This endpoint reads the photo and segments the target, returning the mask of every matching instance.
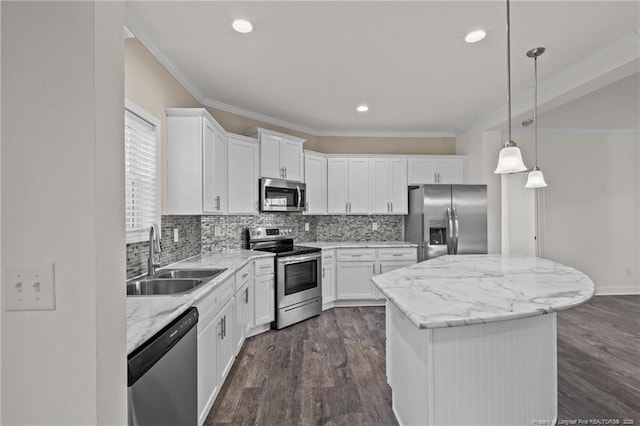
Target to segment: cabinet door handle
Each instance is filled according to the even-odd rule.
[[[225,339],[224,338],[223,333],[223,318],[221,318],[219,322],[219,332],[218,334],[221,340]]]
[[[216,196],[216,210],[219,211],[220,211],[221,205],[221,198],[220,196]]]
[[[348,207],[349,203],[347,201],[345,204],[345,212],[348,213]]]
[[[391,211],[393,214],[393,202],[390,202],[391,207]]]
[[[322,271],[322,278],[325,278],[325,269],[323,266]]]
[[[375,264],[372,265],[373,269],[373,273],[375,276],[376,271],[375,268]]]
[[[379,274],[382,274],[382,266],[383,265],[379,264]]]
[[[248,304],[249,300],[248,289],[247,287],[245,290],[245,304]]]
[[[284,176],[286,179],[287,175],[287,169],[288,168],[284,167]]]

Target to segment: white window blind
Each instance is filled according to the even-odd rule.
[[[140,110],[128,104],[125,110],[124,140],[125,144],[125,210],[126,236],[127,244],[147,240],[150,226],[155,223],[160,226],[159,179],[159,124],[157,120]]]

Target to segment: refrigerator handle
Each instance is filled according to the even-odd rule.
[[[447,208],[447,216],[448,220],[447,231],[447,254],[454,254],[453,250],[454,232],[454,227],[451,208]]]
[[[458,214],[456,209],[454,206],[453,210],[454,226],[455,227],[454,234],[454,248],[453,250],[454,254],[458,254],[459,233],[459,225]]]

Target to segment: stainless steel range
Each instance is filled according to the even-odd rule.
[[[321,270],[321,249],[317,248],[294,245],[290,229],[268,228],[248,228],[248,248],[254,250],[267,251],[275,254],[276,304],[276,319],[272,327],[280,329],[309,318],[320,314],[322,309]]]

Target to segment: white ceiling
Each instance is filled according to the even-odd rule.
[[[127,1],[125,6],[129,27],[201,100],[210,105],[275,118],[319,134],[456,132],[482,115],[500,108],[506,101],[506,9],[503,1],[321,2],[243,2]],[[533,47],[544,46],[548,50],[540,60],[539,81],[555,75],[640,28],[640,9],[637,1],[511,1],[512,60],[512,92],[514,96],[532,88],[532,62],[524,53]],[[229,24],[238,17],[249,19],[254,25],[254,32],[245,35],[234,32]],[[468,45],[463,39],[466,32],[483,27],[488,34],[484,41]],[[358,103],[368,103],[371,109],[365,114],[354,111]]]

